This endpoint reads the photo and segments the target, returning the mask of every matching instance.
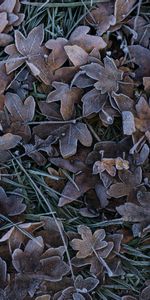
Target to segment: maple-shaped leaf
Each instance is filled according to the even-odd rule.
[[[95,161],[101,160],[102,156],[105,157],[110,158],[123,157],[123,153],[128,153],[132,145],[132,139],[129,137],[127,137],[121,140],[117,143],[113,141],[102,141],[95,144],[94,147],[93,151],[88,154],[86,161],[88,165],[93,165]]]
[[[20,25],[23,20],[25,15],[22,13],[20,13],[20,3],[18,0],[14,0],[8,1],[10,0],[5,0],[1,2],[0,3],[0,46],[5,46],[14,40],[12,38],[8,33],[9,31],[13,29],[13,26],[17,26]]]
[[[89,292],[93,291],[98,284],[99,282],[98,278],[88,277],[85,279],[81,276],[83,275],[79,275],[75,278],[74,283],[74,285],[64,289],[65,290],[60,291],[54,295],[54,300],[66,300],[70,299],[81,300],[92,300],[91,296],[90,296]]]
[[[108,30],[111,25],[115,25],[116,21],[116,19],[113,14],[113,6],[112,2],[109,1],[108,3],[100,3],[96,5],[99,7],[94,8],[89,12],[85,18],[86,23],[90,25],[95,28],[98,36],[100,36],[105,32]]]
[[[60,207],[75,201],[86,192],[89,190],[94,188],[97,181],[97,178],[93,177],[91,171],[87,169],[85,169],[85,170],[76,176],[74,182],[76,183],[74,184],[69,180],[66,185],[62,192],[62,194],[59,200],[59,204],[58,204]]]
[[[54,248],[58,247],[63,246],[63,243],[61,235],[62,234],[64,238],[66,244],[66,246],[68,242],[67,237],[65,233],[63,225],[61,221],[59,220],[57,220],[57,225],[55,221],[52,217],[48,217],[45,216],[40,218],[40,219],[43,223],[43,225],[44,231],[42,228],[39,233],[42,237],[45,243],[48,247],[52,247]]]
[[[60,68],[65,62],[67,59],[67,55],[65,51],[64,46],[68,44],[68,40],[64,38],[60,38],[60,37],[55,40],[53,39],[48,40],[45,45],[48,49],[52,50],[48,57],[48,63],[50,66],[52,70],[56,70]]]
[[[7,47],[6,47],[5,51],[10,55],[6,63],[6,70],[8,74],[15,70],[19,67],[24,63],[26,62],[26,63],[30,69],[33,74],[33,75],[38,77],[46,84],[50,84],[53,77],[50,67],[46,61],[47,53],[48,55],[46,48],[45,48],[41,46],[44,38],[44,29],[42,24],[38,26],[33,28],[26,38],[23,35],[19,30],[15,31],[15,45],[11,45]]]
[[[122,182],[118,182],[111,185],[107,192],[109,196],[116,198],[119,198],[124,196],[128,196],[128,201],[130,201],[135,198],[136,193],[140,184],[141,184],[142,178],[142,171],[141,167],[137,167],[133,173],[130,171],[129,170],[119,171],[118,174],[121,181]]]
[[[92,234],[91,229],[84,225],[80,225],[79,227],[78,225],[78,232],[81,236],[82,240],[78,239],[73,239],[70,243],[71,247],[75,250],[78,251],[76,255],[76,257],[81,258],[86,258],[86,257],[91,255],[94,251],[105,248],[107,246],[107,242],[105,241],[104,240],[106,235],[104,229],[96,230],[94,234]]]
[[[107,100],[106,95],[102,95],[99,91],[94,88],[95,89],[93,89],[85,94],[82,98],[83,106],[83,115],[86,116],[90,115],[94,113],[97,113],[102,110],[103,107],[106,101]]]
[[[90,147],[92,143],[92,137],[90,132],[88,129],[86,124],[78,122],[79,123],[74,124],[70,124],[61,128],[62,135],[60,138],[60,151],[63,157],[63,158],[67,158],[75,154],[77,150],[77,145],[78,141],[83,145],[87,147]]]
[[[68,120],[71,118],[72,118],[74,111],[74,105],[80,101],[81,94],[81,90],[79,88],[73,87],[69,87],[69,85],[61,82],[53,82],[52,86],[55,88],[55,91],[50,92],[47,98],[47,102],[49,103],[57,101],[61,101],[61,106],[60,111],[62,116],[64,120]]]
[[[98,50],[103,49],[106,47],[106,44],[104,40],[100,37],[92,35],[89,35],[88,32],[90,31],[90,27],[88,26],[78,26],[72,33],[69,39],[69,41],[72,45],[76,45],[84,49],[85,51],[90,52],[95,48],[100,49]]]
[[[43,114],[47,116],[49,120],[53,120],[55,124],[42,124],[35,127],[34,126],[33,132],[37,135],[41,137],[46,137],[49,135],[51,135],[56,138],[59,138],[59,141],[60,151],[63,157],[63,158],[67,158],[75,154],[77,150],[77,147],[78,141],[83,145],[87,147],[90,147],[92,143],[92,137],[90,132],[86,124],[79,122],[71,122],[66,124],[65,121],[63,125],[63,120],[59,112],[58,108],[57,103],[51,103],[41,102],[40,107]]]
[[[106,237],[105,231],[104,229],[96,230],[93,235],[91,231],[87,226],[81,225],[79,226],[78,227],[78,231],[82,238],[82,240],[78,239],[73,239],[71,242],[71,246],[72,246],[74,250],[78,251],[77,255],[72,260],[72,264],[76,266],[77,267],[79,267],[87,265],[91,265],[90,270],[90,272],[95,274],[99,274],[103,271],[103,267],[105,269],[110,277],[114,275],[115,273],[115,266],[117,262],[119,265],[119,260],[115,262],[114,267],[112,263],[112,262],[116,260],[115,254],[113,254],[113,250],[117,252],[121,251],[120,250],[120,246],[121,242],[123,236],[119,234],[116,234]],[[109,264],[112,266],[112,270],[110,269]]]
[[[23,101],[20,98],[17,94],[9,93],[7,93],[6,96],[5,105],[9,112],[11,116],[11,120],[10,129],[12,133],[20,135],[26,141],[28,141],[30,139],[31,133],[30,128],[27,123],[33,119],[35,110],[35,102],[33,97],[31,96],[30,96]]]
[[[50,136],[45,140],[42,139],[35,135],[35,144],[25,144],[24,147],[25,151],[25,155],[27,155],[33,159],[39,166],[45,165],[46,161],[47,161],[45,157],[40,151],[47,153],[48,156],[54,156],[58,153],[57,152],[52,145],[55,141],[56,143],[56,139],[55,139],[51,136]]]
[[[124,204],[117,207],[116,208],[119,214],[122,216],[123,220],[128,222],[135,223],[138,225],[138,234],[141,234],[142,229],[149,225],[150,219],[150,193],[146,191],[139,190],[137,194],[137,202],[133,203],[134,202],[129,202]],[[134,232],[134,227],[132,229]],[[132,201],[132,200],[133,199],[129,200]]]
[[[25,211],[26,207],[26,205],[21,202],[23,202],[23,198],[21,197],[20,193],[18,194],[19,191],[17,190],[14,191],[14,194],[13,194],[8,197],[5,192],[3,188],[1,186],[0,188],[0,210],[1,214],[10,216],[14,216],[19,215]]]
[[[63,256],[65,251],[64,247],[55,248],[51,248],[47,249],[43,254],[44,247],[44,243],[42,237],[38,236],[33,240],[29,240],[25,247],[24,251],[20,250],[22,249],[17,249],[13,252],[12,257],[12,262],[14,267],[18,273],[23,274],[32,274],[32,275],[36,273],[36,277],[42,278],[43,280],[47,279],[51,281],[57,281],[61,280],[63,276],[67,274],[69,271],[69,267],[63,260]]]
[[[101,64],[96,63],[92,63],[88,65],[84,66],[81,67],[82,70],[85,71],[86,75],[93,79],[97,81],[94,85],[97,90],[101,90],[102,95],[103,94],[107,92],[108,93],[116,92],[117,91],[119,87],[118,82],[122,80],[123,75],[123,71],[117,69],[116,65],[114,61],[114,60],[107,56],[104,59],[104,66]]]

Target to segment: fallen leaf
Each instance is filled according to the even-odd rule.
[[[122,0],[116,0],[115,2],[114,15],[116,18],[116,23],[118,23],[122,21],[129,15],[132,10],[133,7],[136,2],[136,0],[129,0],[131,1],[125,0],[126,1]]]
[[[76,45],[71,46],[67,45],[69,46],[65,46],[64,48],[69,59],[73,64],[75,66],[80,66],[85,65],[88,61],[88,56],[89,56],[87,52],[80,47]]]
[[[119,198],[124,196],[128,196],[128,201],[132,201],[130,200],[136,198],[135,195],[138,189],[138,187],[141,183],[142,179],[142,171],[141,167],[137,167],[133,174],[132,172],[128,170],[120,171],[118,172],[119,178],[122,182],[118,182],[111,185],[107,192],[109,196],[116,198]]]
[[[72,33],[69,39],[69,41],[72,45],[76,45],[82,48],[87,52],[91,52],[94,48],[97,48],[98,50],[103,49],[106,47],[106,44],[104,40],[100,37],[92,35],[89,35],[88,32],[90,31],[90,27],[88,26],[78,26]]]
[[[119,87],[118,82],[122,80],[123,72],[117,69],[117,68],[114,61],[110,58],[107,55],[104,59],[104,66],[101,65],[97,63],[92,63],[88,65],[84,66],[81,67],[82,70],[85,71],[86,75],[97,81],[94,85],[97,90],[101,90],[102,95],[103,94],[107,92],[109,93],[117,91]]]
[[[33,97],[31,96],[30,96],[23,101],[20,98],[17,94],[9,93],[7,93],[6,96],[5,105],[9,112],[11,116],[11,122],[10,129],[12,133],[20,135],[25,141],[28,141],[29,140],[31,136],[31,132],[30,128],[27,123],[31,121],[33,119],[35,111],[35,102]]]
[[[60,111],[62,116],[64,120],[68,120],[73,117],[74,109],[74,105],[80,101],[81,94],[81,90],[79,88],[73,87],[69,87],[69,85],[61,82],[53,82],[53,84],[52,84],[55,89],[55,91],[50,92],[47,98],[47,102],[49,103],[57,101],[61,101],[61,106]]]
[[[130,56],[134,63],[138,65],[138,67],[135,71],[136,79],[138,80],[142,80],[144,76],[145,77],[149,77],[150,75],[150,71],[148,63],[147,63],[150,59],[150,50],[143,47],[139,45],[133,45],[128,47]]]
[[[113,5],[111,1],[107,2],[109,3],[102,3],[96,4],[99,6],[95,8],[94,8],[89,12],[85,18],[86,23],[91,26],[95,28],[98,36],[100,36],[105,32],[108,30],[111,25],[115,25],[116,21],[116,19],[114,15],[113,14]]]
[[[93,178],[92,174],[87,169],[86,172],[83,172],[77,175],[74,180],[75,184],[74,184],[70,181],[69,180],[65,187],[59,200],[59,204],[58,204],[60,207],[75,201],[86,192],[91,189],[94,188],[95,185],[97,180],[96,178]]]
[[[38,76],[45,84],[50,84],[53,78],[52,72],[49,65],[46,61],[46,57],[48,57],[47,49],[42,46],[41,47],[44,37],[44,30],[43,25],[40,25],[36,27],[29,33],[27,38],[25,38],[19,30],[15,31],[15,45],[7,47],[5,51],[10,55],[6,63],[6,70],[8,74],[15,70],[19,67],[24,63],[26,62],[34,76]]]
[[[0,151],[9,150],[17,146],[17,144],[21,141],[21,137],[19,135],[15,135],[10,133],[7,133],[2,136],[0,136]]]
[[[8,197],[5,192],[3,188],[1,186],[0,189],[0,210],[1,214],[11,216],[15,216],[19,215],[25,211],[26,207],[26,205],[22,203],[23,201],[23,197],[22,199],[21,195],[18,190],[15,190],[13,194]]]

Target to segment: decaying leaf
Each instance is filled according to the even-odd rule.
[[[98,36],[100,36],[105,32],[108,30],[111,25],[115,25],[116,21],[116,19],[114,15],[113,14],[113,5],[112,1],[107,2],[109,3],[98,3],[97,6],[99,7],[94,8],[89,12],[85,18],[86,23],[90,25],[95,28]]]
[[[5,103],[5,105],[9,112],[11,116],[11,121],[10,119],[11,124],[10,127],[10,131],[14,134],[16,134],[20,136],[26,141],[28,141],[30,139],[31,135],[30,127],[28,126],[28,122],[29,122],[33,119],[35,111],[35,102],[33,97],[31,96],[30,96],[23,101],[20,98],[17,94],[9,93],[7,93]]]
[[[11,45],[7,47],[6,47],[5,51],[10,55],[6,63],[6,70],[8,74],[9,74],[26,62],[26,63],[30,69],[33,74],[33,75],[38,77],[46,84],[50,84],[53,77],[52,74],[51,70],[47,62],[46,61],[46,57],[48,57],[47,49],[42,46],[41,47],[44,37],[44,32],[43,25],[39,25],[33,29],[32,30],[26,39],[19,30],[15,31],[15,45]]]
[[[143,47],[139,45],[133,45],[128,47],[130,55],[136,65],[138,65],[138,67],[135,71],[136,79],[139,80],[143,78],[144,77],[148,77],[150,76],[150,72],[149,65],[147,63],[150,59],[150,50]]]
[[[131,199],[134,199],[135,195],[136,192],[141,183],[142,179],[142,171],[141,167],[137,167],[134,172],[134,173],[128,170],[120,171],[118,172],[119,178],[121,181],[122,182],[118,182],[111,185],[107,192],[109,196],[116,198],[119,198],[124,196],[128,196],[128,201],[131,201]]]
[[[118,157],[114,159],[110,158],[102,158],[101,161],[96,161],[94,164],[93,168],[93,172],[94,174],[98,174],[98,172],[101,176],[101,173],[105,171],[108,172],[109,175],[114,176],[116,175],[116,170],[125,170],[129,169],[129,162],[126,160],[124,160],[120,157]]]
[[[98,284],[99,282],[99,280],[93,277],[89,277],[85,279],[80,275],[79,275],[75,278],[74,285],[75,286],[71,286],[59,292],[54,295],[54,300],[62,300],[75,299],[86,300],[86,299],[90,300],[92,299],[89,293],[89,292],[93,291]]]
[[[78,233],[82,236],[82,240],[78,239],[74,239],[71,241],[71,245],[74,250],[78,251],[76,255],[77,256],[72,259],[73,266],[74,265],[79,267],[91,264],[90,271],[90,272],[96,274],[100,274],[104,268],[107,272],[110,277],[114,275],[113,270],[114,266],[112,264],[112,271],[109,267],[109,266],[106,261],[108,260],[108,263],[111,263],[111,259],[114,259],[114,255],[110,254],[113,250],[114,247],[118,253],[119,249],[120,251],[120,245],[122,237],[122,235],[117,234],[113,236],[108,237],[108,242],[106,236],[105,231],[104,229],[96,230],[94,234],[93,235],[91,231],[87,226],[81,225],[79,226],[78,227]]]
[[[47,102],[49,103],[57,101],[61,101],[61,106],[60,111],[62,116],[64,120],[68,120],[72,118],[73,117],[74,109],[74,105],[80,101],[81,94],[81,90],[79,88],[73,87],[69,87],[69,85],[61,82],[53,82],[53,84],[52,84],[55,89],[55,91],[50,92],[47,98]]]
[[[87,33],[90,31],[90,27],[88,26],[78,26],[73,32],[70,37],[69,40],[69,41],[72,45],[76,45],[80,47],[85,50],[85,51],[90,52],[95,48],[99,49],[97,50],[103,49],[106,47],[106,43],[105,42],[101,37],[90,35]]]
[[[92,63],[88,65],[81,67],[84,72],[85,70],[86,75],[93,79],[97,81],[94,85],[97,90],[101,90],[102,95],[103,94],[107,92],[109,93],[118,91],[117,90],[119,89],[118,82],[122,80],[123,72],[117,69],[114,60],[106,56],[104,59],[104,66],[100,64],[96,63]]]
[[[86,192],[91,189],[94,188],[95,184],[96,184],[97,178],[93,178],[92,174],[91,173],[88,169],[85,169],[85,172],[82,172],[75,177],[75,181],[74,179],[75,184],[72,183],[74,182],[68,181],[68,182],[65,187],[59,200],[59,206],[63,206],[72,202],[75,201]]]
[[[25,211],[26,207],[26,205],[22,203],[23,201],[23,199],[20,194],[18,190],[15,190],[13,194],[8,197],[5,192],[3,188],[1,186],[0,188],[0,210],[1,214],[10,216],[14,216],[19,215]]]
[[[118,23],[122,21],[128,16],[132,9],[132,8],[136,2],[136,0],[129,0],[131,1],[125,0],[126,1],[122,0],[116,0],[115,3],[114,16],[115,14],[116,19],[116,23]]]

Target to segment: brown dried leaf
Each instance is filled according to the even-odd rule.
[[[83,145],[87,147],[90,147],[92,143],[92,137],[90,132],[88,129],[86,124],[78,122],[79,123],[74,124],[70,124],[66,126],[64,126],[64,131],[62,127],[62,135],[60,138],[60,151],[63,157],[63,158],[67,158],[75,154],[77,150],[77,145],[78,141]]]
[[[92,63],[88,65],[81,67],[82,70],[85,71],[86,75],[97,81],[94,85],[97,90],[101,90],[102,95],[103,94],[107,92],[109,93],[117,91],[119,87],[118,85],[118,81],[122,80],[123,72],[117,69],[114,60],[106,56],[104,59],[104,66],[101,65],[97,63]]]
[[[122,182],[119,182],[111,185],[107,192],[109,196],[116,198],[119,198],[124,196],[128,196],[128,200],[131,199],[133,200],[134,198],[132,199],[133,196],[136,191],[142,180],[142,171],[141,167],[137,167],[134,172],[134,173],[128,170],[120,171],[119,173],[119,177]]]
[[[114,16],[115,14],[116,19],[116,23],[118,23],[122,21],[129,15],[132,10],[132,8],[136,2],[136,0],[116,0],[115,3]]]
[[[118,273],[116,272],[117,268],[117,266],[120,266],[120,261],[115,255],[112,250],[119,252],[120,250],[120,246],[123,236],[119,234],[109,235],[111,236],[106,237],[104,242],[103,239],[105,237],[105,233],[104,229],[96,230],[93,236],[91,232],[90,234],[90,240],[88,241],[88,245],[86,245],[86,229],[85,232],[85,237],[84,234],[84,228],[87,228],[87,233],[89,228],[81,224],[81,228],[83,228],[83,233],[82,230],[80,234],[83,234],[82,240],[77,239],[73,239],[71,243],[75,240],[75,243],[73,243],[73,247],[75,250],[79,250],[81,246],[83,243],[82,247],[81,252],[82,254],[83,252],[84,258],[74,257],[72,260],[72,264],[78,267],[89,265],[91,265],[90,270],[90,272],[95,274],[97,275],[102,273],[104,267],[106,269],[109,277],[122,274],[122,270],[118,268]],[[103,247],[99,249],[95,250],[97,246],[98,247],[103,243],[107,244]],[[92,246],[91,239],[95,241],[95,244],[93,244],[92,249],[89,248],[90,242]],[[98,235],[102,236],[102,232],[104,233],[102,238],[101,236],[99,241],[98,242],[94,240],[100,237]],[[84,254],[84,247],[87,247],[87,254],[86,251]],[[88,255],[88,249],[91,254]],[[76,240],[79,241],[76,245]],[[110,265],[112,269],[110,269],[109,265]],[[112,263],[115,262],[115,264]],[[95,234],[95,239],[94,237]]]
[[[50,66],[52,70],[56,70],[60,68],[65,62],[67,60],[67,56],[65,51],[64,46],[67,45],[68,41],[66,39],[62,38],[58,38],[55,40],[51,39],[47,41],[45,45],[48,49],[52,50],[52,51],[48,57],[48,63]]]
[[[100,176],[102,172],[107,171],[110,176],[115,176],[116,174],[116,170],[125,170],[129,169],[129,162],[125,160],[124,160],[120,157],[114,159],[110,158],[102,158],[101,161],[96,161],[94,164],[93,168],[93,172],[94,174],[98,174],[99,172]]]
[[[129,111],[132,112],[134,108],[135,104],[134,100],[133,100],[129,97],[123,94],[117,94],[113,92],[112,94],[113,100],[114,98],[116,105],[117,103],[117,106],[121,112],[125,111]]]
[[[76,176],[74,182],[76,183],[74,184],[70,181],[69,180],[62,192],[62,195],[59,200],[59,206],[63,206],[72,202],[75,201],[86,192],[91,189],[94,188],[95,184],[96,184],[97,178],[93,177],[91,173],[89,170],[85,170],[87,171],[81,173]]]
[[[100,37],[92,35],[89,35],[88,33],[90,29],[90,27],[88,26],[78,26],[72,33],[69,39],[69,41],[72,45],[76,45],[80,47],[86,51],[86,52],[90,52],[95,48],[99,49],[97,50],[104,49],[106,46],[106,44],[104,40]]]
[[[92,25],[96,30],[98,36],[100,36],[105,32],[108,30],[111,25],[115,25],[116,21],[116,19],[113,14],[113,6],[112,2],[109,1],[108,3],[100,3],[99,2],[98,7],[92,9],[87,15],[85,19],[86,23]]]
[[[35,111],[35,102],[33,97],[31,96],[25,99],[24,103],[17,94],[9,93],[7,93],[6,96],[5,105],[11,115],[11,122],[10,129],[12,133],[20,135],[26,141],[28,141],[30,139],[31,133],[29,126],[28,127],[27,122],[31,121],[33,119]]]
[[[68,120],[71,118],[72,118],[74,111],[74,105],[80,101],[81,94],[81,90],[79,88],[73,87],[70,88],[69,85],[61,82],[55,82],[54,80],[53,84],[52,84],[55,89],[55,91],[50,92],[47,98],[47,102],[49,103],[57,101],[61,101],[61,106],[60,111],[62,116],[64,120]]]
[[[16,248],[20,248],[21,244],[25,243],[24,242],[27,238],[25,234],[26,233],[32,233],[41,227],[43,223],[41,222],[38,222],[34,223],[26,223],[18,225],[18,229],[17,227],[13,227],[9,230],[1,237],[0,242],[0,243],[4,242],[8,242],[10,252],[12,253]],[[20,227],[20,231],[19,229]]]
[[[71,247],[75,250],[78,251],[76,255],[77,258],[85,258],[91,255],[96,251],[104,248],[107,247],[107,243],[108,242],[104,241],[106,235],[104,229],[96,230],[94,234],[92,235],[90,228],[84,225],[79,225],[78,228],[78,232],[81,236],[82,240],[78,239],[73,239],[70,243]]]
[[[55,141],[56,143],[56,139],[54,139],[51,135],[45,140],[42,139],[35,135],[35,144],[25,144],[24,147],[26,156],[27,155],[33,159],[39,166],[45,165],[45,164],[47,160],[45,157],[40,151],[47,153],[48,156],[52,156],[57,154],[57,152],[53,146],[52,145]]]
[[[19,30],[15,31],[15,46],[7,47],[6,50],[7,54],[9,52],[10,56],[6,63],[6,69],[8,74],[9,74],[20,66],[25,62],[26,62],[34,76],[38,76],[45,84],[50,84],[53,78],[52,72],[48,63],[46,62],[47,52],[46,48],[42,47],[41,45],[43,41],[44,37],[44,29],[42,24],[38,26],[33,28],[31,32],[29,33],[27,38],[25,38]]]
[[[103,95],[98,91],[96,89],[92,89],[92,90],[88,92],[82,97],[83,107],[83,116],[88,116],[94,113],[97,113],[102,110],[103,107],[107,99],[105,95]]]
[[[1,186],[0,188],[0,213],[4,215],[13,216],[19,215],[25,211],[26,207],[26,205],[22,203],[23,201],[23,197],[22,199],[21,195],[18,190],[15,190],[13,194],[8,197],[7,196],[3,188]]]
[[[138,80],[142,80],[144,76],[145,77],[149,77],[150,75],[150,70],[149,66],[148,61],[150,61],[150,50],[147,49],[139,45],[133,45],[128,47],[130,55],[134,62],[139,66],[135,71],[136,79]]]
[[[21,137],[19,135],[15,135],[10,133],[6,133],[8,134],[4,134],[3,136],[0,136],[0,151],[9,150],[17,146],[17,144],[21,141]]]
[[[65,46],[64,48],[69,59],[73,64],[75,66],[80,66],[85,65],[88,61],[88,56],[89,56],[87,52],[80,47],[76,45],[71,46],[67,45],[69,46]]]

